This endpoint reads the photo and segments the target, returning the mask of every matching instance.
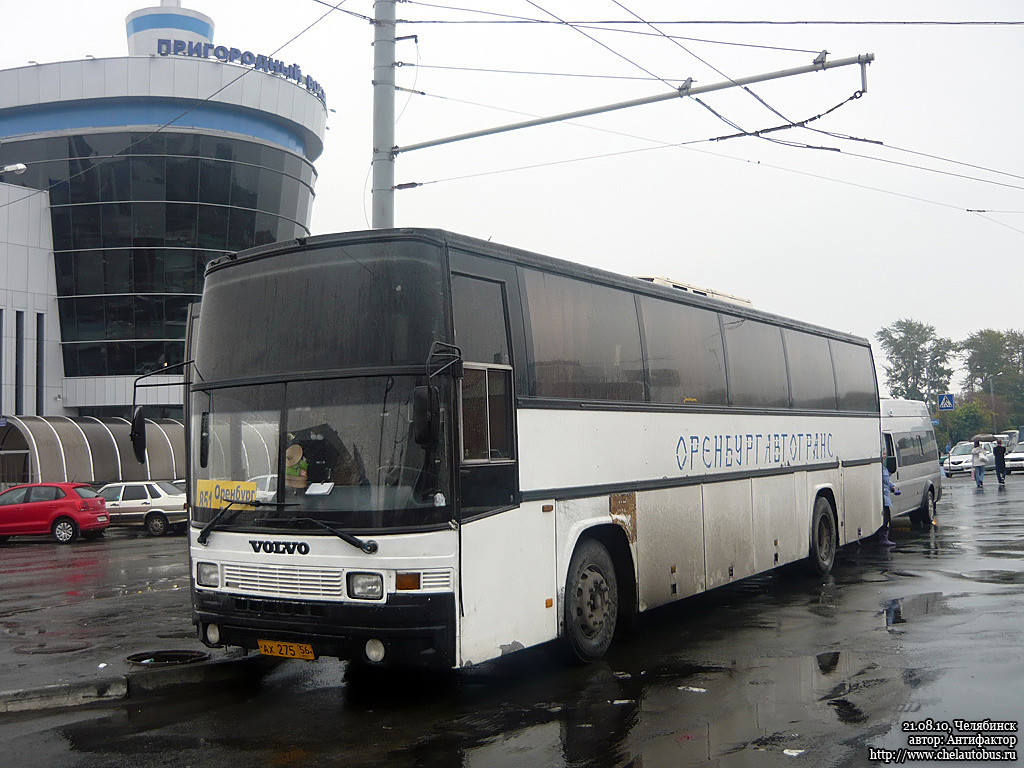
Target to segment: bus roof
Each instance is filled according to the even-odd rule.
[[[892,417],[921,417],[930,418],[928,408],[925,402],[917,400],[890,398],[880,398],[880,409],[883,416]]]
[[[666,298],[678,303],[704,307],[728,314],[762,320],[798,330],[802,330],[870,347],[869,340],[855,335],[755,309],[737,302],[682,291],[637,278],[440,229],[426,228],[398,228],[382,230],[367,230],[328,234],[260,246],[213,260],[206,267],[207,274],[238,264],[291,252],[339,245],[401,240],[428,242],[438,246],[460,248],[482,256],[619,288],[636,293]]]

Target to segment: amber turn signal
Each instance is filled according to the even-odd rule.
[[[420,579],[420,573],[416,572],[410,573],[396,573],[396,590],[416,590],[420,589],[421,580]]]

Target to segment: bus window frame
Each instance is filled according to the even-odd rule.
[[[517,462],[517,454],[516,425],[514,415],[515,404],[514,375],[513,366],[509,365],[474,363],[465,362],[464,370],[482,371],[484,375],[486,414],[487,453],[491,453],[493,446],[491,441],[490,378],[488,374],[492,371],[501,371],[507,373],[506,393],[504,402],[506,409],[505,418],[507,426],[510,457],[478,459],[465,458],[465,423],[463,401],[464,378],[459,381],[458,392],[459,446],[459,465],[468,467],[485,465],[513,464]]]

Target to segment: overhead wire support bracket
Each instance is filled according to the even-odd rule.
[[[590,116],[680,98],[803,74],[852,65],[860,65],[862,70],[862,91],[866,91],[866,65],[874,61],[875,56],[872,52],[851,57],[829,61],[820,56],[812,64],[749,77],[732,79],[703,86],[692,87],[692,79],[688,79],[682,86],[667,93],[530,120],[407,145],[393,147],[393,155],[490,135]]]

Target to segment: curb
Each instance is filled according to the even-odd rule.
[[[213,685],[231,682],[239,679],[260,677],[279,665],[284,660],[255,654],[248,656],[235,656],[163,668],[143,669],[130,672],[127,676],[128,689],[127,696],[161,694],[177,687],[202,684]]]
[[[16,691],[0,692],[0,712],[7,713],[80,706],[100,701],[122,699],[128,696],[128,676],[119,676],[90,682],[48,685],[40,688]]]
[[[40,688],[0,692],[0,713],[10,713],[75,707],[106,701],[113,701],[139,696],[164,694],[180,687],[203,684],[217,685],[245,678],[260,677],[279,665],[283,660],[257,655],[218,659],[158,669],[145,669],[94,681],[47,685]]]

